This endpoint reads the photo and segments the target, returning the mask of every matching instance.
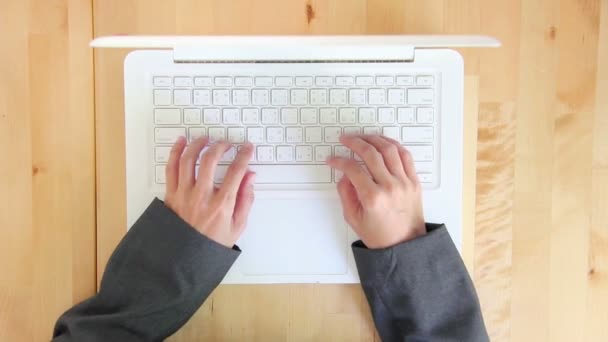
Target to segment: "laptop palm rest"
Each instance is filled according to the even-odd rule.
[[[345,274],[348,270],[347,250],[348,246],[348,228],[342,217],[342,210],[338,200],[329,198],[292,199],[278,198],[255,199],[248,222],[248,226],[238,243],[242,248],[242,272],[246,275],[314,275]]]

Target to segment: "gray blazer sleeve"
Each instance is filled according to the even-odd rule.
[[[98,294],[73,307],[63,314],[56,323],[53,335],[54,341],[159,341],[172,334],[189,319],[223,278],[240,253],[237,247],[230,249],[207,238],[183,221],[159,200],[155,199],[122,240],[110,258],[103,276]]]
[[[367,249],[361,241],[353,242],[353,250],[363,289],[371,309],[376,327],[383,341],[489,341],[474,287],[461,258],[444,225],[427,224],[427,235],[389,248],[376,250]]]

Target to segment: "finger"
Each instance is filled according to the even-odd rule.
[[[336,157],[334,157],[327,160],[329,166],[343,172],[353,185],[360,197],[362,197],[366,194],[377,189],[377,184],[373,181],[368,173],[366,173],[362,166],[355,161],[351,159]]]
[[[246,226],[248,217],[252,206],[254,202],[254,191],[253,186],[255,179],[255,172],[248,171],[243,178],[239,188],[234,208],[233,219],[233,228],[238,236],[242,233]]]
[[[179,165],[182,154],[186,145],[186,138],[180,135],[172,147],[170,153],[167,164],[165,169],[166,175],[166,194],[172,194],[177,190],[179,178]]]
[[[380,183],[386,183],[390,181],[392,177],[383,160],[383,157],[373,145],[362,139],[363,136],[341,136],[340,140],[345,146],[349,148],[364,161],[373,179]],[[353,181],[353,185],[358,186]]]
[[[181,157],[179,164],[179,178],[178,187],[192,187],[195,181],[195,166],[199,156],[201,152],[208,142],[208,137],[202,137],[196,139],[189,144],[186,148]]]
[[[410,151],[408,150],[397,141],[393,139],[386,137],[382,137],[393,144],[398,147],[400,156],[403,166],[405,172],[407,177],[414,182],[417,183],[419,182],[417,174],[415,168],[415,164],[413,158]]]
[[[213,182],[216,169],[219,162],[223,155],[231,146],[228,142],[220,141],[211,146],[201,157],[197,183],[197,188],[202,191],[207,192],[213,190],[214,186]]]
[[[398,177],[402,178],[406,177],[404,169],[403,164],[399,155],[398,148],[393,144],[389,142],[381,136],[373,135],[369,135],[361,137],[366,141],[372,145],[381,153],[383,157],[384,163],[391,174]]]
[[[253,146],[250,144],[245,144],[237,154],[236,158],[230,166],[227,171],[220,189],[219,195],[226,196],[229,205],[233,205],[237,195],[241,183],[247,171],[249,162],[253,153]]]
[[[350,224],[356,220],[358,216],[359,209],[361,206],[359,199],[358,199],[356,190],[351,182],[348,178],[344,177],[339,181],[337,187],[338,193],[340,198],[343,209],[345,221]]]

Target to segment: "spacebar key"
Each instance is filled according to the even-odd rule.
[[[331,183],[331,169],[325,165],[249,165],[250,170],[256,173],[255,184],[306,184]],[[222,182],[229,165],[221,165],[217,168],[214,181],[218,183]]]

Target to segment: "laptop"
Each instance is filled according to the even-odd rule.
[[[236,145],[251,142],[257,147],[249,167],[257,173],[255,187],[256,197],[245,232],[238,242],[243,252],[222,283],[355,283],[359,281],[350,246],[358,238],[345,223],[335,186],[341,175],[324,164],[329,155],[353,156],[339,141],[340,134],[382,134],[397,140],[412,153],[423,188],[424,213],[426,221],[445,223],[456,246],[460,249],[462,226],[463,59],[459,53],[448,48],[465,47],[496,47],[501,44],[493,38],[481,36],[396,36],[121,36],[96,38],[90,45],[97,48],[133,48],[124,61],[127,203],[127,227],[131,226],[154,197],[163,198],[165,178],[164,170],[170,148],[178,136],[186,136],[189,140],[206,135],[214,140],[225,139]],[[214,179],[219,183],[235,154],[233,149],[224,155]]]

